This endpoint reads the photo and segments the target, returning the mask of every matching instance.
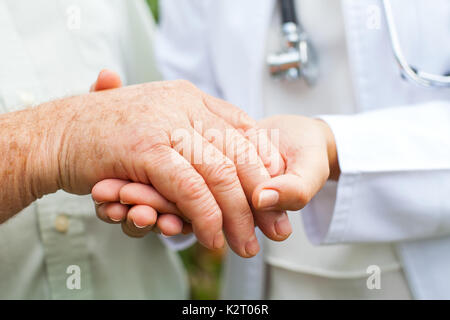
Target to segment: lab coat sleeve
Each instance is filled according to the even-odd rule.
[[[354,115],[328,116],[321,117],[330,125],[336,139],[341,175],[338,182],[328,182],[324,188],[303,211],[303,220],[308,237],[315,244],[349,243],[356,242],[386,242],[426,238],[450,234],[450,101],[436,101],[423,104],[378,110]]]
[[[208,23],[208,15],[206,14],[208,7],[214,1],[204,0],[191,0],[187,1],[173,0],[164,0],[160,2],[160,19],[156,39],[156,57],[159,65],[160,71],[166,80],[184,79],[190,81],[204,91],[215,96],[220,96],[218,88],[217,88],[210,57]]]

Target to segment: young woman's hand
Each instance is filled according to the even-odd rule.
[[[258,185],[253,194],[252,200],[254,207],[260,210],[285,210],[296,211],[302,209],[317,193],[323,186],[328,179],[337,180],[340,174],[335,140],[332,132],[328,125],[322,120],[292,115],[284,115],[267,118],[259,122],[259,127],[279,130],[279,144],[272,141],[278,148],[285,162],[286,169],[284,174],[273,178]]]

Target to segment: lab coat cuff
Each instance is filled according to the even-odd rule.
[[[348,130],[348,125],[345,117],[339,116],[319,116],[319,118],[325,121],[330,127],[335,137],[341,174],[338,182],[332,181],[328,181],[324,187],[313,199],[303,211],[303,222],[305,227],[305,231],[310,241],[314,244],[332,244],[345,242],[348,223],[352,210],[352,202],[355,186],[359,177],[359,173],[355,171],[352,163],[351,150],[346,149],[347,143],[339,143],[348,139],[344,136]]]
[[[331,244],[343,242],[349,217],[351,210],[353,190],[357,179],[355,175],[347,175],[343,174],[340,178],[338,182],[332,181],[328,181],[322,189],[303,210],[302,214],[306,235],[311,242],[316,245]]]

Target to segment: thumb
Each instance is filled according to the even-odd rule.
[[[106,69],[100,72],[96,81],[91,87],[90,90],[91,92],[120,88],[122,85],[122,83],[119,75],[113,71]]]
[[[329,167],[327,154],[325,148],[315,146],[310,148],[306,148],[288,157],[286,163],[286,173],[263,182],[255,188],[252,197],[252,203],[257,210],[283,210],[296,211],[301,209],[309,203],[319,190],[323,187],[329,176]]]

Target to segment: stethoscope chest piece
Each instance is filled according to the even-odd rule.
[[[312,86],[317,82],[318,74],[318,56],[313,44],[304,30],[302,30],[301,25],[297,22],[296,13],[293,0],[281,0],[283,24],[282,22],[283,47],[281,51],[269,55],[267,61],[271,74],[274,78],[289,81],[294,81],[304,79],[308,85]]]
[[[283,32],[285,43],[284,48],[279,52],[268,56],[267,61],[271,74],[275,78],[290,81],[295,81],[300,79],[304,79],[311,86],[316,83],[318,76],[318,57],[313,45],[305,33],[299,33],[296,24],[290,22],[283,24]]]
[[[308,85],[312,86],[316,83],[319,75],[319,61],[318,56],[313,44],[301,24],[297,20],[297,12],[295,8],[294,0],[278,0],[281,6],[282,22],[283,45],[282,50],[274,54],[268,56],[267,61],[272,77],[285,80],[292,81],[304,79]],[[382,0],[387,24],[387,28],[395,59],[401,71],[402,77],[422,86],[437,88],[450,88],[450,77],[446,71],[443,75],[425,72],[411,66],[406,59],[401,49],[392,10],[391,5],[389,0]]]

